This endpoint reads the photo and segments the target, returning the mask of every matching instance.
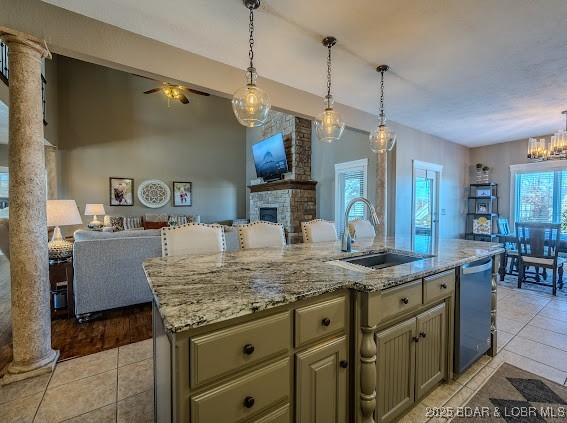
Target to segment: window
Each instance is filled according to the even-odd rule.
[[[567,170],[563,169],[542,169],[538,171],[515,173],[515,180],[514,202],[515,212],[515,221],[527,222],[554,223],[562,223],[562,232],[567,233]]]
[[[363,159],[359,160],[335,164],[335,220],[339,234],[342,234],[344,226],[344,215],[346,207],[353,198],[360,197],[366,197],[367,193],[367,175],[368,159]],[[357,203],[351,208],[348,220],[361,219],[366,218],[366,209],[364,203]]]

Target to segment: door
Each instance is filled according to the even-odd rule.
[[[415,379],[415,353],[416,319],[412,318],[393,327],[376,334],[377,350],[377,398],[376,421],[382,423],[392,421],[414,403]]]
[[[446,311],[445,302],[421,314],[417,318],[417,336],[418,342],[416,342],[416,400],[420,399],[433,387],[446,377],[447,367],[447,332]]]
[[[348,357],[347,338],[344,336],[309,349],[296,355],[296,414],[298,423],[342,423],[347,421],[346,413],[347,409]]]
[[[415,250],[421,252],[432,252],[436,249],[438,238],[439,226],[438,228],[439,218],[438,191],[441,167],[438,165],[414,161],[413,180],[412,219],[412,245]]]

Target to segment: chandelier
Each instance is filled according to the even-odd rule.
[[[247,84],[235,92],[233,96],[232,103],[233,110],[236,117],[240,124],[247,127],[258,127],[264,125],[268,119],[268,116],[271,106],[269,97],[267,93],[256,85],[257,75],[253,62],[254,56],[254,10],[260,6],[260,0],[243,0],[245,7],[249,9],[249,66],[246,71],[246,76]]]
[[[369,145],[371,150],[376,153],[385,153],[392,150],[396,142],[396,134],[393,129],[386,124],[386,119],[384,111],[384,73],[389,70],[389,65],[380,65],[375,70],[381,74],[380,83],[380,93],[379,116],[379,123],[376,129],[370,134],[369,141]]]
[[[528,143],[528,149],[527,158],[532,161],[557,160],[562,160],[567,159],[567,110],[561,113],[566,116],[566,123],[565,130],[559,130],[552,136],[548,144],[544,138],[539,139],[533,138],[529,138]]]
[[[324,142],[331,143],[340,139],[344,129],[345,124],[338,112],[333,109],[334,100],[331,91],[331,65],[332,61],[331,52],[332,47],[336,44],[336,37],[328,36],[323,39],[322,43],[328,49],[327,62],[327,92],[324,98],[325,108],[318,116],[315,121],[316,132],[319,140]]]

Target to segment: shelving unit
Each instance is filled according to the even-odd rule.
[[[466,230],[465,234],[465,238],[470,240],[487,241],[495,241],[498,231],[498,185],[495,183],[474,183],[469,185],[469,190],[467,200]],[[482,222],[485,218],[486,222]]]

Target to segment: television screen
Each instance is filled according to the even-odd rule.
[[[282,134],[279,133],[268,138],[253,145],[252,149],[255,165],[257,177],[266,179],[275,178],[287,172],[288,168]]]

